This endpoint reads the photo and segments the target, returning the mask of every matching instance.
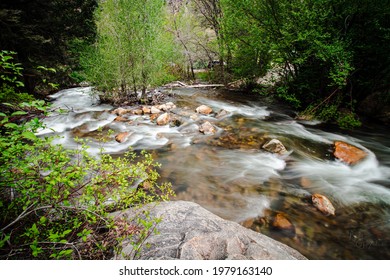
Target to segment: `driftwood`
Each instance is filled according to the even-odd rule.
[[[176,87],[193,88],[199,88],[216,87],[223,87],[226,85],[220,84],[201,84],[189,85],[185,83],[180,81],[178,81],[165,85],[165,87]]]

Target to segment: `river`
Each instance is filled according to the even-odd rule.
[[[74,136],[91,139],[89,152],[98,154],[101,144],[95,139],[110,129],[116,132],[104,145],[105,152],[119,156],[131,148],[135,150],[147,149],[162,166],[160,172],[162,181],[171,181],[177,196],[173,199],[194,201],[221,217],[238,222],[247,227],[265,234],[294,248],[310,259],[390,259],[390,136],[388,127],[379,125],[369,125],[354,131],[345,131],[313,121],[298,121],[293,118],[293,112],[288,108],[278,105],[270,105],[265,98],[238,92],[178,88],[169,89],[174,96],[170,99],[177,107],[170,112],[178,119],[177,126],[158,126],[150,120],[149,115],[125,115],[127,122],[117,122],[110,105],[100,104],[99,100],[91,95],[91,87],[64,90],[52,95],[53,107],[66,109],[68,113],[51,115],[44,120],[47,128],[40,131],[40,135],[61,135],[54,141],[71,149],[77,147]],[[333,141],[344,141],[364,150],[368,156],[356,165],[350,166],[333,158]],[[310,198],[315,192],[324,195],[331,200],[336,210],[335,216],[325,216],[312,205]],[[265,139],[278,139],[287,147],[288,153],[281,155],[273,154],[260,149]],[[207,116],[196,114],[195,110],[200,104],[208,105],[216,112],[224,109],[226,114],[218,116],[214,114]],[[287,231],[275,227],[273,222],[278,214],[286,218],[292,225],[292,229]],[[199,132],[199,124],[207,120],[217,128],[215,135],[205,135]],[[115,142],[114,135],[120,132],[130,132],[127,140],[122,143]],[[103,128],[102,132],[98,131],[99,126]]]

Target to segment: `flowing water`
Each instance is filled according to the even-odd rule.
[[[53,106],[69,110],[67,114],[53,115],[45,119],[47,129],[40,131],[40,135],[57,134],[63,136],[55,141],[69,148],[78,147],[73,138],[77,136],[90,139],[90,153],[97,153],[101,144],[94,140],[100,136],[108,137],[108,142],[103,146],[107,152],[116,155],[121,155],[131,147],[136,150],[148,149],[161,164],[161,181],[171,181],[177,195],[175,199],[194,201],[221,217],[238,222],[247,227],[265,234],[295,248],[310,259],[390,259],[390,136],[388,127],[377,125],[350,132],[328,127],[318,122],[299,122],[291,117],[292,112],[280,106],[271,106],[257,96],[245,95],[243,93],[193,89],[170,89],[175,96],[170,100],[178,106],[170,112],[178,121],[176,126],[158,126],[150,120],[149,115],[126,115],[128,122],[116,122],[111,106],[102,104],[90,94],[92,88],[73,88],[53,94]],[[338,140],[347,142],[365,151],[369,155],[356,165],[350,166],[333,157],[333,143]],[[336,216],[325,216],[312,205],[310,196],[315,193],[326,195],[336,208]],[[286,146],[288,153],[283,155],[273,154],[260,149],[265,140],[277,138]],[[202,104],[210,106],[214,111],[225,110],[224,114],[205,116],[194,113],[196,108]],[[207,120],[217,127],[216,135],[207,136],[199,132],[199,125]],[[114,136],[105,136],[108,129],[118,132],[129,132],[129,138],[123,143],[116,143]],[[273,224],[277,214],[287,218],[292,225],[288,230],[281,230]]]

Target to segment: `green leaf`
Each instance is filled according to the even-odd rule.
[[[8,123],[4,125],[4,126],[8,128],[15,129],[19,128],[19,126],[17,124],[13,123]]]
[[[22,134],[23,137],[30,140],[35,141],[37,138],[37,136],[33,133],[29,131],[24,131]]]
[[[40,223],[45,224],[45,223],[47,220],[47,218],[43,216],[40,218]]]
[[[13,112],[11,116],[14,116],[25,115],[28,113],[24,111],[15,111],[17,112]]]
[[[62,236],[66,236],[67,235],[71,232],[73,231],[70,229],[69,230],[65,230],[62,235]]]

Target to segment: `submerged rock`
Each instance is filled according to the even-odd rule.
[[[115,136],[115,140],[120,143],[122,143],[126,141],[128,136],[131,134],[128,132],[122,132],[120,133]]]
[[[335,213],[335,209],[333,205],[329,199],[325,196],[320,194],[313,194],[312,197],[312,202],[314,206],[315,207],[326,216],[333,215],[334,217]]]
[[[344,162],[350,165],[353,165],[357,163],[363,159],[367,156],[366,152],[350,144],[340,141],[336,141],[334,144],[335,149],[334,152],[334,156]]]
[[[161,222],[157,225],[156,229],[161,234],[152,234],[146,241],[150,246],[144,246],[140,253],[140,259],[159,260],[179,259],[184,260],[210,260],[241,259],[245,260],[262,259],[268,260],[273,259],[306,259],[299,252],[283,244],[264,235],[245,228],[237,223],[225,220],[213,214],[201,207],[196,203],[183,201],[172,201],[149,205],[145,206],[145,210],[149,212],[151,218],[161,218]],[[116,217],[133,221],[136,214],[130,209],[126,211],[115,213]],[[123,253],[131,253],[134,251],[130,241],[123,246]]]
[[[199,127],[199,131],[205,134],[206,135],[213,135],[215,134],[217,130],[216,129],[210,122],[207,121],[205,122]]]
[[[289,235],[295,236],[295,228],[293,224],[286,218],[284,214],[280,213],[278,213],[274,218],[272,223],[272,227],[278,230],[289,233]]]
[[[229,112],[223,109],[222,109],[217,113],[216,117],[217,119],[221,119],[229,115]]]
[[[212,108],[209,107],[205,105],[200,105],[202,106],[197,107],[195,111],[200,114],[207,115],[211,114],[213,112]]]
[[[168,113],[165,113],[163,114],[158,117],[156,123],[157,121],[157,124],[161,126],[166,125],[169,123],[170,119],[170,117]]]
[[[283,154],[287,153],[287,151],[284,145],[277,139],[272,139],[263,145],[262,148],[267,151],[272,153]]]

